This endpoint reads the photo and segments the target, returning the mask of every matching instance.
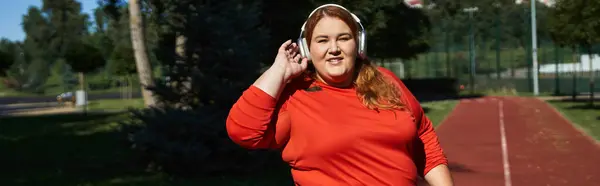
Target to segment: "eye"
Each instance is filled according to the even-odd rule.
[[[343,41],[347,41],[351,39],[351,37],[349,36],[343,36],[341,37],[337,40]]]
[[[317,43],[323,43],[328,41],[325,39],[319,39],[318,38]]]

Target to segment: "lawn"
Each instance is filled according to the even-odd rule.
[[[426,113],[426,114],[432,122],[434,126],[438,126],[455,107],[458,102],[457,100],[444,100],[440,101],[437,101],[425,102],[421,104]]]
[[[283,163],[279,166],[273,166],[251,175],[239,176],[224,175],[191,179],[175,178],[159,173],[146,172],[144,165],[137,163],[136,158],[125,141],[124,134],[118,131],[117,122],[127,119],[128,115],[124,113],[109,113],[100,114],[95,111],[85,116],[81,114],[69,114],[57,115],[8,117],[0,118],[0,165],[0,185],[238,185],[242,186],[259,185],[292,185],[289,170]],[[438,101],[423,103],[423,107],[435,125],[439,124],[455,105],[457,101]],[[121,110],[124,106],[116,107],[110,105],[116,102],[123,103],[128,106],[138,107],[142,104],[140,98],[131,100],[105,100],[90,104],[91,110]]]
[[[588,104],[586,99],[580,99],[573,101],[569,98],[561,100],[548,100],[547,102],[556,108],[560,112],[569,120],[573,123],[579,128],[591,136],[600,141],[600,99],[595,102],[595,106],[593,107]]]
[[[87,108],[88,110],[99,111],[119,111],[126,110],[129,108],[143,108],[144,106],[144,102],[142,98],[137,98],[133,99],[111,99],[95,100],[89,101]]]
[[[0,185],[241,185],[285,185],[290,182],[289,171],[286,167],[265,168],[265,170],[252,175],[236,177],[226,175],[193,179],[172,178],[160,173],[153,173],[145,172],[143,165],[136,163],[136,159],[124,141],[124,135],[116,130],[116,122],[126,119],[127,115],[123,113],[113,113],[111,114],[90,114],[86,117],[80,114],[10,117],[0,118],[0,162]],[[266,175],[270,173],[280,176]]]

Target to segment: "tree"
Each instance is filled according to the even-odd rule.
[[[107,69],[111,74],[120,76],[124,76],[125,80],[124,81],[127,85],[122,93],[123,93],[123,97],[131,98],[132,88],[133,81],[131,76],[137,72],[136,64],[135,61],[134,52],[130,44],[120,43],[114,48],[115,50],[110,54]]]
[[[46,19],[51,27],[49,31],[52,37],[47,41],[50,44],[46,50],[50,50],[48,55],[55,60],[64,57],[71,47],[78,47],[79,43],[88,32],[87,30],[88,24],[87,20],[89,16],[81,12],[81,3],[75,0],[43,0],[42,10],[47,17]]]
[[[594,101],[594,75],[592,63],[592,54],[600,52],[598,51],[592,51],[593,47],[600,42],[600,1],[594,0],[581,0],[577,1],[557,0],[554,8],[550,10],[549,28],[551,36],[555,42],[563,46],[568,46],[574,48],[579,47],[589,55],[590,81],[589,79],[590,101],[590,105],[593,105]]]
[[[366,25],[370,32],[368,43],[370,56],[375,58],[384,59],[391,59],[395,58],[406,59],[410,59],[414,58],[419,54],[425,52],[430,49],[432,44],[429,40],[430,35],[428,33],[431,29],[430,21],[425,13],[421,10],[409,8],[403,2],[380,5],[380,8],[372,7],[373,12],[365,13],[368,21]]]
[[[100,67],[104,66],[106,60],[102,55],[100,50],[87,42],[81,41],[76,45],[72,44],[69,50],[65,51],[66,55],[63,57],[72,70],[79,73],[80,85],[80,90],[85,90],[85,84],[84,77],[86,73],[92,72],[96,70]]]
[[[135,146],[136,152],[140,152],[157,167],[169,173],[181,175],[195,175],[199,173],[226,173],[246,171],[253,165],[260,165],[257,157],[236,145],[227,137],[224,123],[229,109],[242,93],[258,76],[260,72],[261,62],[272,60],[272,56],[264,56],[269,39],[268,34],[261,25],[260,15],[261,5],[260,1],[233,0],[181,1],[147,0],[142,8],[149,11],[150,20],[147,24],[155,24],[159,29],[159,41],[155,52],[164,67],[164,76],[169,79],[150,88],[156,96],[159,106],[134,112],[135,124],[125,126],[141,126],[128,130],[131,134],[130,140]]]
[[[43,90],[43,86],[50,73],[49,69],[53,60],[50,56],[51,52],[49,46],[49,41],[52,37],[52,27],[45,14],[37,7],[32,6],[28,8],[28,13],[23,16],[22,24],[21,24],[26,35],[22,45],[22,58],[18,60],[18,66],[11,73],[16,81],[18,81],[20,86],[16,87],[19,91],[40,92]]]
[[[0,77],[6,76],[6,70],[7,70],[11,67],[15,60],[15,53],[16,55],[15,45],[10,41],[8,39],[2,38],[0,41]]]
[[[152,69],[148,57],[146,45],[146,41],[144,31],[143,19],[141,13],[141,9],[139,0],[130,0],[129,3],[130,23],[131,37],[132,44],[135,56],[136,65],[140,82],[142,87],[142,95],[144,99],[145,105],[150,107],[155,105],[156,101],[152,92],[146,88],[154,86],[154,82],[152,76]]]
[[[267,55],[273,56],[276,49],[280,44],[282,40],[291,39],[296,39],[299,35],[301,26],[306,20],[309,13],[316,7],[326,3],[337,3],[347,8],[358,16],[365,27],[367,31],[367,45],[369,57],[378,58],[398,58],[407,59],[412,58],[428,49],[428,44],[425,38],[427,35],[423,32],[429,29],[427,17],[421,10],[408,8],[402,1],[392,0],[384,0],[380,1],[364,0],[347,1],[339,0],[335,1],[313,0],[289,0],[275,1],[263,0],[261,20],[262,24],[269,29],[270,33],[272,39],[269,44],[269,50],[265,51]]]

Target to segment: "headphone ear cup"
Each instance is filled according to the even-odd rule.
[[[366,58],[366,33],[361,31],[359,31],[358,37],[359,35],[358,42],[358,55],[364,59]]]
[[[298,40],[299,48],[301,56],[308,59],[309,61],[311,60],[307,42],[306,40],[307,39],[303,37],[299,39]]]

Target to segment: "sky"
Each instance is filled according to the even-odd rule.
[[[0,38],[6,38],[12,41],[22,41],[25,36],[21,24],[23,15],[25,15],[29,6],[34,6],[41,7],[42,0],[0,0]],[[89,14],[91,20],[93,17],[93,9],[97,7],[97,0],[76,0],[82,4],[82,12]]]

